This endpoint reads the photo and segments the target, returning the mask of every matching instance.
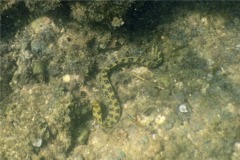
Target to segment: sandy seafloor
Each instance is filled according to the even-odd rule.
[[[181,5],[164,16],[159,16],[163,21],[156,24],[152,30],[138,28],[132,31],[124,32],[120,29],[110,30],[96,26],[96,28],[81,24],[72,19],[64,20],[60,16],[48,15],[33,17],[11,37],[1,39],[1,73],[0,156],[0,160],[29,159],[105,160],[239,160],[240,152],[240,9],[232,7],[219,7],[217,2],[214,7],[196,3],[191,5]],[[91,102],[97,98],[104,103],[106,99],[99,84],[99,71],[114,60],[129,56],[141,56],[147,59],[158,53],[162,54],[164,58],[162,63],[159,67],[151,69],[138,65],[132,65],[122,66],[113,71],[110,77],[112,84],[121,104],[122,114],[120,121],[112,128],[104,128],[97,124],[91,113]]]

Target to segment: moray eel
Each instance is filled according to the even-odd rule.
[[[95,100],[92,103],[92,109],[93,115],[101,126],[108,127],[113,127],[119,120],[121,116],[122,111],[120,105],[109,78],[109,76],[112,70],[117,67],[121,65],[130,64],[139,64],[149,68],[156,68],[162,61],[162,54],[159,54],[155,59],[149,60],[144,59],[140,57],[129,57],[114,61],[114,62],[109,64],[101,71],[100,76],[100,82],[103,92],[107,99],[107,103],[106,101],[107,107],[106,112],[107,113],[103,114],[103,110],[100,104]]]

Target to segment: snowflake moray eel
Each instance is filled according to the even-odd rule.
[[[121,116],[122,112],[119,102],[116,96],[109,78],[111,71],[115,68],[121,65],[132,64],[139,64],[149,68],[155,68],[161,64],[163,59],[162,54],[156,54],[154,59],[149,60],[139,57],[129,57],[114,61],[114,62],[107,65],[100,73],[100,84],[105,95],[107,99],[106,106],[107,104],[107,110],[106,114],[103,114],[103,110],[100,104],[95,100],[92,103],[92,109],[93,115],[96,119],[99,124],[104,127],[113,127],[119,120]],[[150,56],[154,56],[152,55],[150,54]]]

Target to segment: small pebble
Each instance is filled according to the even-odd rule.
[[[68,83],[69,83],[71,79],[70,75],[67,74],[63,76],[63,82]]]
[[[236,45],[236,50],[239,51],[240,51],[240,44]]]

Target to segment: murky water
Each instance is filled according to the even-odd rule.
[[[118,4],[99,2],[85,2],[60,3],[54,2],[45,9],[46,2],[39,5],[39,9],[45,8],[43,15],[39,14],[40,10],[34,11],[34,3],[10,3],[4,2],[2,6],[3,24],[15,24],[14,27],[3,27],[1,35],[1,69],[0,82],[1,88],[0,105],[0,159],[65,159],[140,160],[153,159],[158,160],[177,159],[181,160],[192,159],[224,160],[228,159],[237,160],[240,156],[240,85],[240,2],[210,2],[183,3],[173,2],[129,2],[125,4]],[[99,82],[99,71],[113,61],[129,56],[148,58],[157,53],[162,53],[164,58],[163,63],[157,68],[151,69],[140,65],[132,64],[120,66],[113,70],[109,77],[122,109],[122,115],[120,120],[113,128],[105,128],[98,125],[92,116],[91,110],[92,100],[97,98],[103,102],[107,101]],[[12,15],[25,15],[26,12],[33,16],[25,18]],[[107,103],[104,108],[107,112]]]

